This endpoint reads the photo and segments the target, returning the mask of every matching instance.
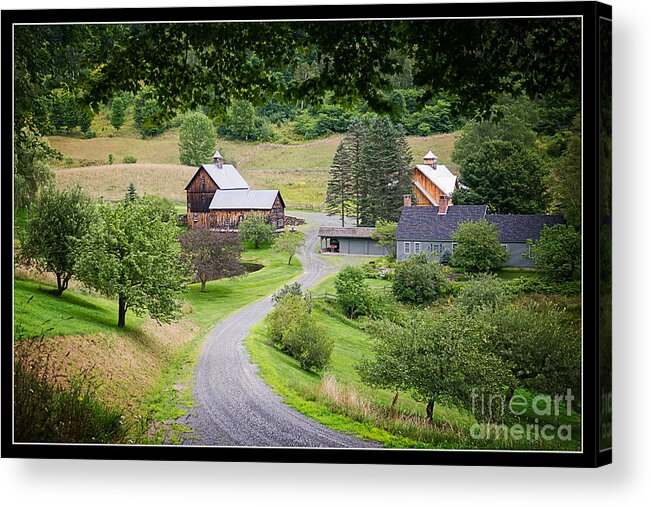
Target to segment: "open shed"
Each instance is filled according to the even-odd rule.
[[[322,252],[358,255],[365,255],[382,256],[387,255],[388,251],[375,240],[371,236],[376,229],[372,227],[327,227],[323,226],[319,228],[320,248]]]

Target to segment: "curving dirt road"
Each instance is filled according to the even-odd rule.
[[[220,322],[209,334],[204,344],[196,374],[195,390],[195,407],[184,422],[194,430],[190,443],[194,445],[292,447],[377,447],[377,444],[362,441],[354,437],[327,428],[291,408],[258,376],[257,366],[252,363],[243,343],[250,327],[262,320],[273,307],[270,296],[246,307]],[[305,233],[306,245],[299,256],[305,273],[297,280],[307,289],[330,271],[315,252],[318,241],[318,225],[337,225],[337,219],[318,213],[292,213],[306,219]]]

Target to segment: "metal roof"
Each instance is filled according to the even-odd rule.
[[[324,237],[337,238],[335,237],[358,238],[371,238],[375,228],[373,227],[331,227],[323,226],[319,228],[319,236]]]
[[[234,166],[229,164],[223,164],[221,168],[220,168],[213,164],[205,164],[201,166],[208,173],[220,190],[247,189],[251,188]]]
[[[276,197],[280,195],[278,190],[247,190],[220,190],[216,191],[210,204],[209,209],[228,210],[241,209],[245,210],[256,209],[272,209]]]
[[[432,166],[425,164],[419,164],[415,166],[423,175],[449,196],[456,189],[457,181],[457,176],[452,173],[445,165],[440,164],[433,168]]]
[[[430,159],[439,158],[434,154],[433,154],[431,150],[422,158],[425,159]]]

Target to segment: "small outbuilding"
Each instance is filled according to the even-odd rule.
[[[323,226],[319,228],[320,247],[322,252],[358,255],[384,256],[390,252],[371,237],[376,228],[370,227],[329,227]]]

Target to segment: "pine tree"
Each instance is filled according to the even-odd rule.
[[[137,195],[136,188],[133,182],[130,182],[128,186],[127,191],[124,198],[125,202],[132,202],[136,200],[137,199]]]
[[[364,178],[364,170],[361,163],[363,148],[366,139],[367,127],[361,120],[356,118],[351,121],[345,140],[347,149],[348,159],[348,166],[352,176],[352,192],[355,210],[356,226],[360,226],[360,203],[363,199],[362,192],[362,182]]]
[[[330,170],[330,177],[327,187],[327,194],[325,206],[328,214],[333,215],[340,214],[342,227],[345,227],[345,216],[349,215],[353,207],[352,200],[354,196],[353,178],[353,174],[350,167],[349,155],[346,144],[344,137],[337,148]]]
[[[394,221],[398,220],[404,194],[411,191],[410,178],[412,158],[403,128],[399,125],[395,126],[388,118],[375,116],[369,121],[366,138],[363,147],[359,172],[361,176],[359,188],[359,203],[360,225],[367,226],[373,226],[379,219]]]

